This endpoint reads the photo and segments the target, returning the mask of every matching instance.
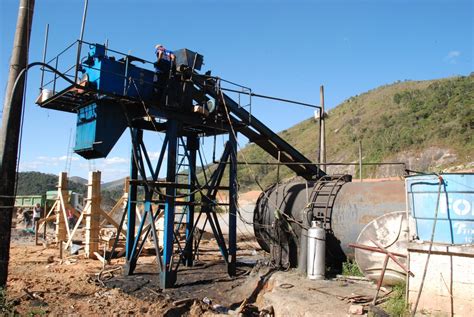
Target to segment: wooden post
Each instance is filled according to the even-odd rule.
[[[56,236],[55,240],[58,244],[62,241],[67,240],[67,229],[66,227],[67,219],[65,219],[64,214],[62,210],[63,207],[61,201],[61,196],[64,201],[68,201],[68,197],[69,195],[68,190],[67,173],[63,172],[59,174],[57,203],[55,208],[56,216]]]
[[[100,215],[101,215],[100,208],[101,196],[100,189],[101,175],[101,171],[89,172],[88,195],[86,199],[90,201],[89,208],[84,210],[84,216],[86,221],[85,232],[85,253],[86,257],[91,258],[95,258],[94,252],[98,252],[99,250]]]
[[[47,238],[46,239],[47,235],[47,223],[46,220],[43,224],[43,238],[45,242]]]
[[[35,245],[38,245],[39,237],[39,231],[38,233],[39,226],[38,222],[36,222],[35,227]]]
[[[126,193],[128,197],[129,190],[129,186],[130,178],[128,175],[124,180],[124,186],[123,191],[125,195]]]
[[[0,247],[0,287],[7,287],[8,267],[10,255],[11,226],[14,209],[17,165],[19,142],[25,83],[25,76],[19,76],[28,63],[28,55],[31,30],[33,18],[34,0],[22,0],[15,2],[19,2],[19,8],[16,29],[10,63],[8,81],[6,85],[2,75],[2,87],[6,86],[4,97],[4,104],[2,116],[2,123],[0,129]],[[3,46],[8,40],[2,35],[2,44]],[[2,34],[6,33],[2,28]]]
[[[63,259],[63,242],[61,239],[58,244],[59,248],[59,255],[60,259]]]
[[[113,216],[116,212],[120,210],[125,213],[125,209],[127,206],[128,197],[129,183],[129,177],[125,178],[123,193],[122,197],[118,200],[113,208],[108,212],[102,211],[103,218],[100,224],[101,227],[110,222],[109,220],[113,220]],[[111,224],[117,227],[118,225],[114,220]],[[103,214],[105,213],[106,215]]]

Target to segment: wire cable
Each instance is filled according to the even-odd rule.
[[[270,200],[265,190],[262,186],[258,181],[256,176],[255,173],[247,162],[245,155],[242,150],[239,143],[237,141],[237,146],[238,146],[244,160],[246,166],[253,176],[256,183],[262,192],[266,197],[268,202],[272,202],[271,203],[275,208],[275,212],[279,214],[280,215],[284,215],[285,219],[287,219],[291,216],[285,214],[284,212],[281,212],[280,208],[274,203]],[[225,101],[225,96],[222,91],[223,90],[219,90],[223,103],[226,114],[227,119],[231,128],[231,132],[232,132],[235,139],[237,140],[237,136],[230,117],[229,111],[227,107],[227,105]],[[288,229],[291,234],[296,238],[297,238],[297,236],[294,232],[290,224],[287,222]],[[300,223],[293,219],[295,223],[299,224]]]

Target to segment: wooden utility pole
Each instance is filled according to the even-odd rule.
[[[320,150],[319,163],[322,164],[326,163],[326,155],[325,134],[325,120],[324,99],[324,87],[322,84],[320,87],[320,104],[321,108],[320,113]],[[324,168],[324,165],[321,165],[321,168]]]
[[[22,76],[18,81],[15,88],[14,85],[21,71],[26,68],[28,61],[28,50],[33,16],[34,0],[20,0],[16,30],[10,64],[9,75],[4,103],[2,125],[0,132],[0,247],[0,287],[5,287],[7,281],[12,217],[13,211],[16,179],[17,157],[20,129],[22,106],[24,91],[25,76]]]

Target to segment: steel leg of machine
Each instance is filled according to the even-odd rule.
[[[174,231],[175,201],[176,189],[172,186],[168,186],[166,189],[164,216],[164,230],[163,253],[163,268],[160,274],[160,287],[163,289],[172,287],[176,281],[176,272],[172,270],[171,262],[174,250]],[[167,173],[166,182],[175,183],[176,179],[176,155],[177,157],[178,127],[177,122],[173,120],[168,120],[167,133],[168,141],[167,164]]]
[[[235,136],[232,130],[229,134],[230,156],[229,181],[229,245],[228,274],[231,276],[235,276],[236,272],[236,252],[237,246],[236,246],[237,206],[237,149],[237,145],[236,134]]]
[[[131,252],[129,257],[127,257],[127,261],[128,261],[130,267],[136,267],[136,263],[138,259],[137,248],[138,244],[139,245],[142,232],[145,222],[147,218],[148,211],[146,209],[139,225],[138,230],[136,233]]]
[[[150,225],[143,235],[142,240],[139,245],[138,248],[137,255],[136,253],[137,259],[141,254],[142,252],[148,236],[152,230],[153,230],[157,229],[151,225],[151,223],[154,223],[158,217],[161,212],[160,208],[159,207],[155,214],[154,216],[152,211],[150,214],[150,221]],[[162,260],[159,251],[156,255],[160,271],[161,273],[162,267]]]
[[[131,183],[129,187],[129,195],[127,211],[127,226],[126,249],[126,262],[124,270],[124,275],[132,275],[135,268],[135,266],[130,262],[132,259],[131,257],[133,253],[133,246],[135,239],[136,206],[137,194],[137,183]],[[138,162],[136,162],[134,154],[134,150],[132,148],[130,175],[130,180],[136,180],[138,176]],[[143,131],[134,128],[132,131],[132,147],[139,147],[139,142],[142,137]]]

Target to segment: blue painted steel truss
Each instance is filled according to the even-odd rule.
[[[151,234],[160,274],[160,287],[165,288],[171,287],[175,284],[180,263],[192,267],[200,240],[202,231],[196,229],[203,214],[205,218],[204,227],[209,223],[222,255],[228,267],[228,272],[232,277],[236,272],[236,225],[237,203],[237,181],[236,174],[237,166],[236,155],[237,145],[234,133],[229,132],[229,138],[217,167],[203,185],[199,184],[196,174],[196,163],[199,151],[199,136],[195,135],[180,136],[179,121],[168,120],[164,139],[156,165],[152,165],[148,152],[143,141],[143,130],[131,128],[132,145],[129,199],[127,211],[126,274],[133,275],[146,241]],[[217,194],[219,190],[229,191],[229,232],[227,243],[216,213],[217,202]],[[142,189],[144,211],[140,223],[136,225],[138,195],[139,189]],[[161,250],[155,223],[160,216],[164,218],[163,246]],[[229,186],[220,186],[227,165],[229,165]],[[157,179],[166,157],[166,177],[165,181]],[[185,238],[182,242],[179,229],[185,224]],[[198,192],[202,195],[199,203],[195,198]],[[201,207],[195,220],[196,207]]]
[[[240,133],[292,170],[298,175],[310,180],[316,180],[326,174],[303,155],[223,92],[220,78],[196,72],[196,58],[189,58],[187,50],[176,72],[171,72],[164,86],[154,79],[158,74],[149,69],[152,63],[136,57],[110,50],[103,45],[77,41],[79,53],[81,45],[89,45],[89,52],[80,62],[70,69],[83,74],[79,84],[67,80],[68,87],[56,86],[57,78],[67,79],[68,74],[57,71],[60,54],[50,61],[56,65],[53,79],[40,87],[44,94],[36,102],[42,107],[77,114],[77,134],[75,152],[87,159],[106,157],[126,128],[130,130],[132,142],[129,199],[127,210],[126,274],[133,274],[148,237],[152,238],[160,272],[160,283],[162,288],[171,287],[176,281],[176,273],[181,263],[192,267],[201,236],[196,227],[201,217],[205,215],[204,227],[209,223],[228,268],[229,275],[234,275],[236,270],[237,161],[236,152],[236,133]],[[199,136],[209,136],[228,133],[229,138],[216,169],[201,185],[196,175],[196,165],[199,152]],[[229,194],[229,233],[227,242],[222,232],[216,212],[218,190],[226,190]],[[158,161],[153,165],[143,139],[143,130],[165,134]],[[159,243],[155,220],[164,217],[164,238],[162,250]],[[140,223],[136,224],[137,206],[142,201],[144,213]],[[158,179],[166,157],[166,180]],[[225,170],[229,173],[229,186],[221,186]],[[181,239],[179,232],[185,218],[185,240]],[[198,192],[202,198],[199,202],[195,199]],[[113,249],[114,251],[120,234],[118,233]],[[123,216],[119,228],[126,222]],[[109,56],[110,52],[122,56]]]

